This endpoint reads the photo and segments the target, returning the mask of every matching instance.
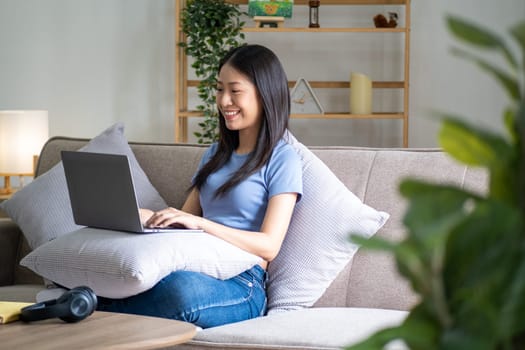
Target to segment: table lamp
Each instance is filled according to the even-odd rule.
[[[10,176],[19,176],[22,182],[23,176],[33,176],[35,171],[38,155],[48,138],[48,112],[40,110],[10,110],[6,111],[0,111],[0,177],[4,177],[4,187],[0,189],[0,194],[10,194],[14,192],[11,186]]]

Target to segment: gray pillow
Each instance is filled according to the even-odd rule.
[[[82,227],[75,224],[73,218],[63,167],[61,162],[47,172],[39,176],[26,186],[17,192],[8,200],[2,203],[1,207],[13,221],[17,223],[23,232],[31,248],[34,249],[45,243],[58,237],[76,230]],[[124,135],[124,127],[123,123],[116,123],[94,138],[85,146],[80,151],[104,153],[125,154],[129,158],[136,189],[139,206],[156,210],[167,207],[166,203],[151,183],[136,159]]]
[[[113,298],[125,298],[148,290],[173,271],[182,270],[200,272],[219,279],[227,279],[233,277],[259,263],[263,259],[210,234],[203,233],[151,234],[131,234],[123,232],[97,229],[86,227],[53,240],[35,249],[21,260],[20,264],[29,268],[38,274],[62,286],[69,288],[84,285],[91,287],[97,295]]]
[[[322,295],[343,268],[350,262],[359,247],[349,242],[350,232],[365,237],[370,237],[382,227],[390,215],[376,210],[365,204],[345,186],[325,164],[306,147],[295,139],[292,134],[288,134],[289,142],[300,156],[302,160],[303,178],[303,196],[296,206],[288,232],[278,255],[269,265],[267,290],[268,298],[268,314],[312,306]]]

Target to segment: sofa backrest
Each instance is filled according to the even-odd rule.
[[[331,169],[347,187],[366,203],[374,208],[390,213],[390,218],[377,235],[384,238],[396,241],[403,239],[406,233],[402,222],[407,203],[398,191],[399,183],[407,177],[423,179],[436,183],[445,183],[454,184],[481,193],[487,189],[487,177],[485,172],[478,169],[474,169],[458,163],[439,149],[383,149],[340,147],[311,148]],[[408,310],[417,300],[408,283],[398,275],[393,256],[380,252],[373,252],[360,249],[350,264],[344,269],[315,306],[332,306],[333,301],[342,298],[337,306],[367,307]]]
[[[409,176],[441,183],[451,183],[483,193],[487,187],[487,178],[485,173],[459,164],[438,149],[382,149],[351,147],[309,147],[327,165],[346,186],[367,204],[379,210],[388,212],[391,216],[387,223],[377,234],[383,237],[394,240],[401,240],[404,236],[402,220],[407,202],[398,194],[398,186],[401,180]],[[372,307],[408,310],[417,300],[407,283],[398,275],[393,258],[384,253],[359,250],[352,261],[339,275],[315,306],[339,306]],[[169,205],[178,207],[182,205],[192,176],[206,147],[201,145],[177,144],[130,143],[138,161],[153,184]],[[90,140],[59,137],[54,137],[44,146],[37,168],[37,175],[44,173],[60,161],[60,150],[77,150]],[[30,251],[26,243],[21,256]]]

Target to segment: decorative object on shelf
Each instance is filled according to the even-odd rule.
[[[320,0],[310,0],[309,3],[309,27],[312,28],[318,28],[320,27],[319,20],[319,12]]]
[[[283,27],[284,21],[284,17],[280,16],[254,16],[253,19],[255,23],[255,27],[263,27],[267,26],[272,28]]]
[[[4,186],[0,190],[0,194],[12,194],[14,190],[11,186],[10,177],[16,176],[20,177],[22,182],[24,176],[33,176],[36,165],[36,161],[41,150],[48,137],[48,112],[40,110],[11,110],[7,111],[0,111],[0,177],[4,177]]]
[[[194,133],[200,143],[207,144],[216,141],[218,137],[218,113],[215,100],[215,96],[219,61],[231,48],[242,44],[244,35],[241,31],[245,23],[240,20],[241,15],[246,15],[240,9],[238,5],[216,0],[189,0],[181,13],[181,23],[182,31],[187,37],[186,42],[179,42],[178,45],[184,48],[186,55],[194,58],[192,65],[196,74],[201,80],[197,86],[198,95],[204,104],[197,106],[197,110],[203,113],[204,121],[198,124],[202,131]]]
[[[397,25],[398,16],[397,13],[393,12],[389,12],[388,14],[389,18],[388,19],[382,14],[378,14],[373,18],[374,22],[376,28],[395,28]]]
[[[371,114],[372,106],[372,83],[369,77],[361,73],[351,72],[350,99],[350,114]]]
[[[252,17],[259,16],[275,16],[288,18],[292,18],[293,6],[294,0],[248,0],[248,15]]]
[[[296,83],[291,92],[291,114],[324,114],[324,111],[315,94],[306,79],[302,78],[299,78]]]

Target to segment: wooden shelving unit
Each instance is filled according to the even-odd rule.
[[[403,81],[373,81],[372,85],[373,89],[401,89],[403,93],[403,106],[402,111],[388,112],[389,113],[356,114],[332,112],[326,112],[322,114],[292,114],[290,118],[317,119],[395,119],[402,120],[403,126],[403,146],[408,148],[409,100],[410,14],[410,0],[322,0],[321,6],[333,5],[338,6],[371,5],[402,5],[404,9],[404,26],[395,28],[353,27],[325,27],[319,28],[297,27],[264,28],[248,27],[243,28],[243,32],[249,32],[267,34],[290,33],[399,33],[404,36],[404,64]],[[188,61],[183,49],[177,46],[176,51],[175,88],[175,142],[188,142],[188,118],[200,117],[200,112],[188,110],[188,88],[197,87],[199,80],[188,80]],[[311,88],[351,88],[351,83],[347,81],[309,81]],[[187,1],[175,1],[176,20],[175,33],[176,42],[184,42],[186,38],[179,25],[180,12]],[[308,0],[294,0],[294,6],[308,6]],[[231,0],[227,2],[243,5],[247,4],[249,0]],[[288,86],[293,87],[296,81],[290,81]]]

